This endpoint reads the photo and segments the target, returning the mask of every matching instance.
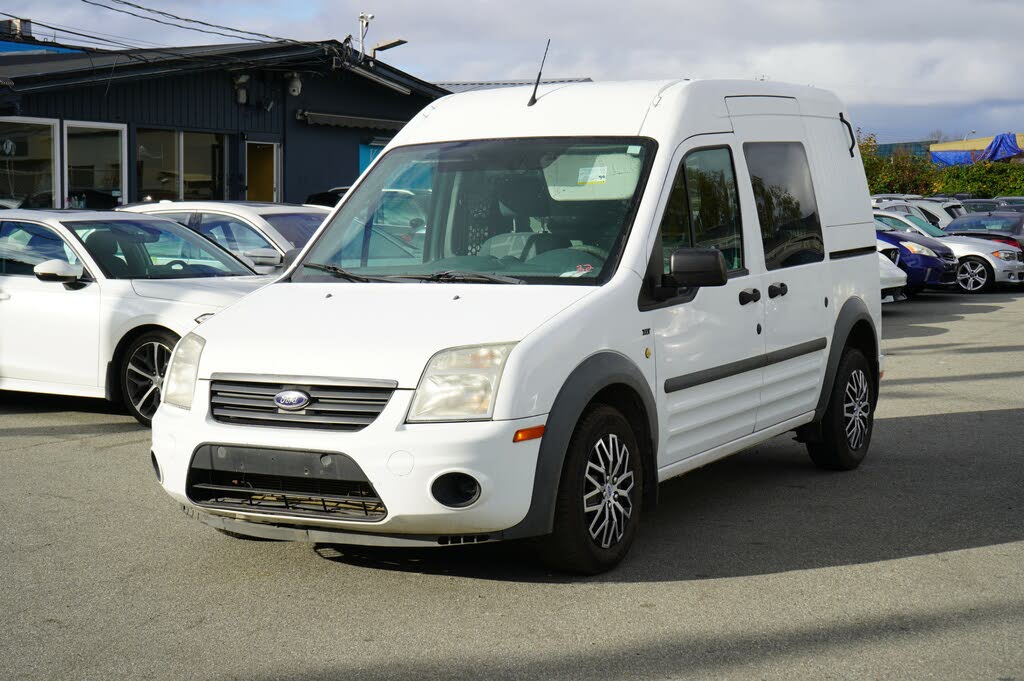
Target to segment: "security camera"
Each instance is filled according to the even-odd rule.
[[[300,95],[302,90],[302,82],[300,76],[296,73],[292,73],[288,81],[288,91],[290,95],[296,97]]]

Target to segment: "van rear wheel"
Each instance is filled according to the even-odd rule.
[[[592,407],[581,418],[570,441],[557,496],[553,533],[542,539],[541,554],[545,563],[558,570],[589,575],[601,573],[617,565],[627,553],[635,537],[639,523],[643,489],[642,461],[635,434],[627,419],[616,408],[600,404]]]
[[[807,443],[808,453],[815,464],[823,469],[834,470],[851,470],[859,466],[868,451],[873,429],[874,409],[877,398],[876,380],[872,373],[871,365],[860,350],[848,347],[841,358],[827,407],[821,425],[821,439]]]

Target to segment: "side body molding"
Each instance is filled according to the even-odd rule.
[[[875,379],[877,383],[878,355],[878,333],[867,306],[861,298],[851,296],[843,305],[837,317],[834,329],[821,392],[815,411],[814,425],[819,423],[824,415],[834,382],[841,356],[854,326],[860,322],[866,322],[872,330],[873,342],[875,346],[873,355],[867,358],[876,373]]]
[[[645,492],[644,507],[649,509],[656,499],[657,487],[657,462],[658,424],[657,407],[650,386],[640,369],[624,355],[610,351],[602,351],[588,357],[569,375],[555,399],[546,423],[546,427],[540,447],[530,508],[523,520],[501,534],[506,539],[545,535],[552,532],[556,498],[568,446],[577,423],[585,408],[600,391],[612,385],[621,384],[628,386],[639,396],[646,414],[648,433],[638,432],[637,439],[652,455],[644,461],[645,475],[644,486]]]

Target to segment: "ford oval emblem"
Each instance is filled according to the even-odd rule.
[[[309,404],[311,400],[310,396],[305,392],[298,390],[286,390],[276,394],[273,399],[274,404],[281,409],[289,411],[297,411],[306,408]]]

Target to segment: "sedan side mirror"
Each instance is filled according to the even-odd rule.
[[[294,248],[285,252],[284,256],[283,265],[286,269],[290,267],[294,262],[298,256],[301,252],[301,248]]]
[[[258,248],[245,251],[243,255],[247,257],[255,266],[265,266],[276,267],[282,264],[282,256],[276,250],[268,248]]]
[[[32,270],[39,281],[69,284],[80,280],[84,274],[84,268],[80,265],[73,265],[65,261],[56,259],[52,259],[36,265]]]
[[[728,280],[727,268],[723,254],[716,248],[683,248],[672,252],[670,260],[670,274],[666,277],[672,285],[682,288],[712,287],[725,285]]]

